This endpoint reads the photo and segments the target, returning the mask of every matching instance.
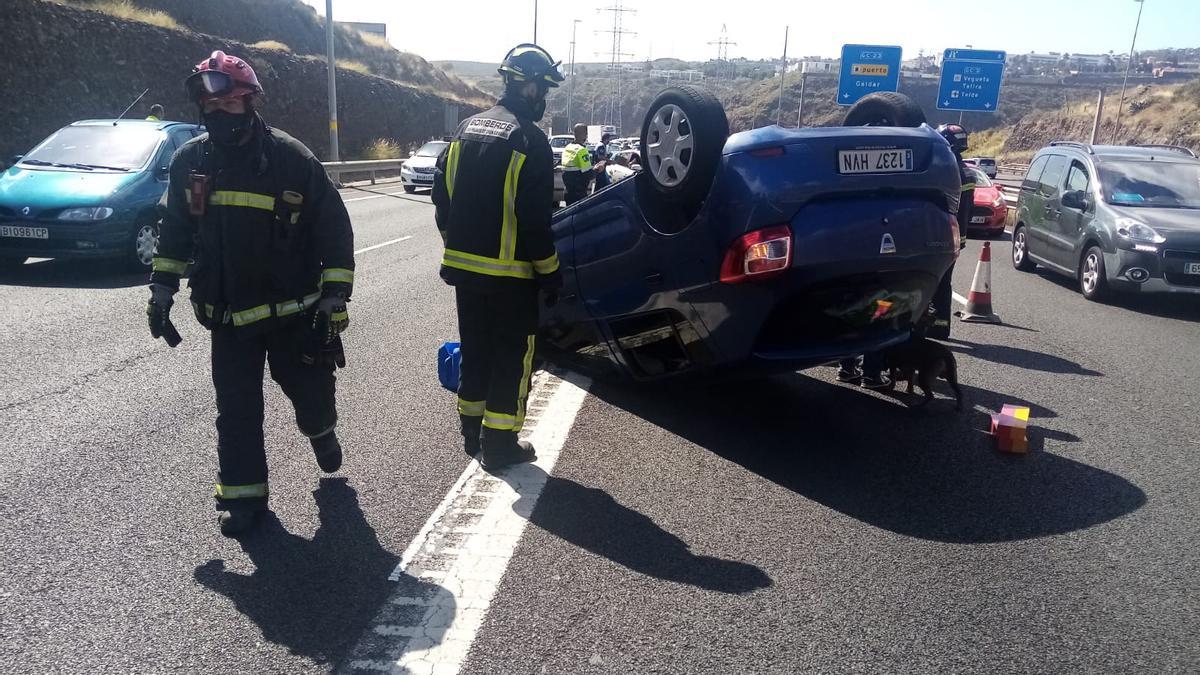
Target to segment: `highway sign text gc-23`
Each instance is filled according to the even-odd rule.
[[[884,91],[898,91],[902,52],[901,47],[891,46],[861,45],[848,44],[843,46],[837,103],[846,106],[851,105],[868,94]]]
[[[997,108],[1007,52],[992,50],[958,49],[947,49],[944,54],[937,105],[937,109],[952,111],[995,112]]]

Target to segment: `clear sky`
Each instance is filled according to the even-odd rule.
[[[1044,52],[1095,53],[1128,52],[1138,8],[1137,0],[974,0],[959,2],[924,0],[737,0],[682,2],[678,0],[624,0],[624,6],[638,11],[625,15],[625,27],[638,35],[625,37],[622,50],[634,54],[633,60],[644,60],[647,56],[702,60],[714,57],[722,25],[727,25],[730,57],[777,58],[782,54],[784,27],[790,25],[789,56],[815,55],[836,56],[843,43],[901,45],[906,59],[952,47],[1006,50],[1011,53]],[[333,0],[336,20],[385,22],[393,45],[431,60],[498,61],[513,44],[533,39],[534,0],[445,0],[425,2],[406,0]],[[597,32],[613,28],[612,14],[599,9],[614,6],[614,0],[539,0],[538,41],[557,58],[567,62],[573,19],[581,19],[577,34],[577,61],[608,61],[612,45],[611,34]],[[1137,48],[1200,47],[1200,0],[1146,0]],[[324,15],[325,0],[303,0]]]

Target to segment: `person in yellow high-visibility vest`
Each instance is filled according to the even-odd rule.
[[[587,134],[587,126],[583,124],[576,124],[573,129],[574,141],[563,149],[561,164],[563,168],[563,179],[565,190],[565,201],[567,206],[579,201],[585,197],[594,171],[589,150],[586,146]]]

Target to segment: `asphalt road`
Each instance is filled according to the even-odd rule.
[[[996,241],[992,288],[1004,326],[955,324],[953,341],[969,411],[955,415],[944,398],[925,413],[908,410],[902,394],[875,394],[835,383],[831,367],[761,382],[703,388],[646,390],[596,383],[585,400],[481,626],[463,673],[921,672],[1193,672],[1200,668],[1200,481],[1198,303],[1171,298],[1109,306],[1087,303],[1062,279],[1012,270],[1006,241]],[[397,584],[386,577],[464,469],[452,399],[433,377],[435,347],[455,333],[452,294],[435,276],[440,248],[427,198],[347,191],[359,249],[410,237],[360,254],[347,346],[351,365],[339,373],[340,432],[350,456],[338,476],[322,478],[278,388],[267,384],[267,429],[275,519],[240,543],[218,535],[210,497],[215,465],[214,407],[204,333],[181,311],[176,319],[186,342],[176,351],[148,339],[143,318],[144,280],[98,264],[36,262],[0,279],[6,385],[0,392],[0,672],[326,673],[343,664]],[[1027,456],[1003,456],[990,448],[986,419],[1005,402],[1031,406],[1034,451]],[[973,241],[955,275],[960,293],[968,289],[980,243]],[[406,577],[411,593],[437,592],[436,583]]]

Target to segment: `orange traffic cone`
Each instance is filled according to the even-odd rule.
[[[992,311],[992,299],[990,277],[991,252],[990,247],[990,242],[984,242],[964,311],[959,315],[962,322],[988,323],[999,324],[1002,320]]]

